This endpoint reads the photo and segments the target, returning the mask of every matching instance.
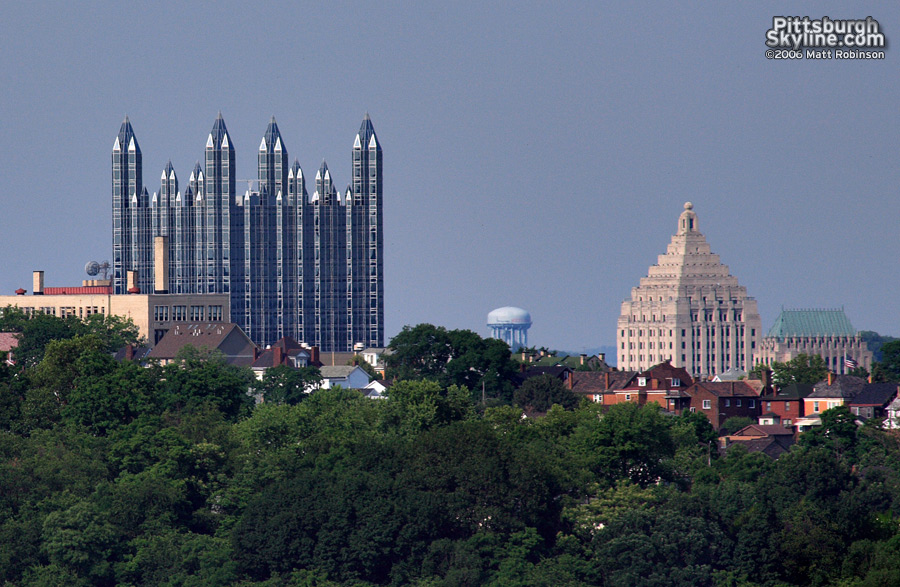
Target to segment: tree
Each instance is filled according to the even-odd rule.
[[[355,354],[348,362],[348,365],[354,366],[358,366],[365,371],[370,378],[374,380],[381,379],[381,375],[376,371],[374,367],[359,354]]]
[[[164,389],[164,407],[171,409],[180,409],[186,406],[192,407],[207,403],[215,406],[232,421],[236,420],[248,411],[253,401],[248,392],[256,378],[250,369],[227,364],[220,352],[207,349],[196,349],[188,344],[177,353],[175,361],[163,367]]]
[[[826,378],[828,370],[822,357],[818,355],[801,354],[787,362],[775,362],[772,366],[775,381],[781,388],[793,383],[808,384],[814,384]]]
[[[838,456],[854,449],[856,445],[858,427],[855,422],[855,418],[847,406],[839,406],[823,411],[821,417],[822,424],[800,435],[800,443],[805,446],[818,446],[830,449]]]
[[[113,352],[128,344],[138,345],[142,342],[137,328],[131,320],[117,316],[94,314],[82,320],[74,316],[62,318],[39,312],[29,316],[18,308],[6,307],[0,317],[0,331],[19,333],[19,344],[16,350],[16,362],[26,367],[33,367],[41,361],[44,355],[45,349],[49,342],[70,339],[77,336],[97,336],[105,352]]]
[[[314,389],[320,386],[322,379],[319,369],[314,367],[295,368],[285,365],[279,365],[266,370],[261,381],[256,384],[256,392],[262,394],[264,402],[282,404],[295,405],[301,401]]]
[[[436,379],[444,374],[447,364],[452,357],[453,350],[450,343],[449,335],[445,328],[422,323],[414,327],[406,326],[390,341],[391,353],[385,356],[389,378],[406,379],[414,379],[429,378]]]
[[[528,378],[514,393],[514,402],[522,408],[530,408],[538,412],[547,412],[554,403],[568,409],[572,409],[578,405],[579,399],[564,385],[560,379],[549,374]]]
[[[573,434],[574,447],[594,473],[607,479],[610,484],[622,478],[644,487],[662,480],[671,480],[673,471],[671,460],[675,453],[675,447],[669,429],[670,423],[655,403],[641,406],[636,403],[628,402],[613,406],[599,421],[587,420]]]
[[[388,369],[387,379],[432,379],[447,388],[451,385],[464,386],[480,397],[483,390],[487,397],[498,398],[509,402],[513,390],[512,381],[517,372],[516,363],[512,360],[509,348],[503,341],[483,338],[470,330],[456,330],[448,331],[444,328],[427,324],[420,324],[414,327],[405,326],[401,332],[390,341],[391,354],[385,357]]]
[[[900,339],[885,343],[881,348],[882,356],[882,360],[873,365],[873,379],[882,382],[887,382],[900,381]]]
[[[725,420],[720,428],[720,432],[723,436],[731,434],[745,427],[755,423],[754,419],[744,416],[734,416]]]

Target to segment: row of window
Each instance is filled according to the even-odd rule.
[[[154,322],[168,322],[171,316],[171,321],[185,321],[198,322],[203,321],[218,322],[223,320],[223,306],[219,305],[212,305],[208,306],[194,305],[189,306],[181,305],[175,305],[171,306],[163,305],[156,305],[154,308]]]
[[[664,328],[657,331],[649,328],[646,332],[648,336],[666,336]],[[707,328],[706,333],[708,337],[715,338],[717,331],[715,328]],[[731,333],[730,326],[725,326],[721,334],[723,337],[730,337]],[[692,331],[693,336],[700,337],[702,333],[702,328],[697,328]],[[743,325],[740,328],[736,327],[735,333],[739,336],[743,336],[744,332]],[[643,329],[637,329],[637,336],[644,336],[645,332]],[[634,336],[635,329],[628,329],[628,337]],[[686,337],[686,329],[681,329],[681,336]],[[626,330],[622,329],[619,334],[624,338]],[[673,336],[673,330],[669,329],[668,336]],[[751,336],[755,336],[755,327],[751,331]]]
[[[706,399],[702,403],[703,409],[711,409],[711,400]],[[748,408],[756,408],[756,399],[748,399]],[[742,399],[736,397],[735,402],[735,407],[742,407]],[[727,398],[724,401],[724,407],[731,407],[731,399]]]

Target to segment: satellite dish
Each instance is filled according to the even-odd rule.
[[[90,276],[95,276],[99,274],[100,270],[100,264],[96,261],[89,261],[85,266],[85,272]]]

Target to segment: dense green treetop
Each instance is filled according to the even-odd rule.
[[[395,369],[416,368],[390,386],[386,399],[370,400],[357,391],[339,388],[304,394],[307,373],[274,372],[268,381],[258,382],[248,370],[228,365],[215,353],[190,350],[166,366],[114,361],[102,332],[69,332],[43,342],[36,362],[2,374],[0,381],[0,585],[236,585],[241,586],[320,585],[704,585],[781,587],[785,585],[895,585],[900,576],[900,436],[872,421],[860,426],[845,407],[823,412],[822,426],[802,434],[797,445],[776,461],[738,445],[719,455],[715,430],[701,413],[672,416],[653,405],[568,404],[555,383],[537,380],[519,403],[533,407],[538,399],[550,405],[541,418],[510,403],[483,405],[479,387],[486,375],[501,364],[493,346],[462,330],[454,335],[426,325],[424,339],[443,339],[450,351],[426,377],[428,357],[400,362]]]

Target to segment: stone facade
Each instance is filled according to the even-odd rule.
[[[94,314],[113,315],[132,320],[138,328],[140,335],[152,346],[159,342],[169,329],[178,324],[205,322],[231,322],[230,301],[228,294],[143,294],[139,293],[113,294],[109,281],[95,280],[89,283],[102,283],[102,285],[83,285],[79,287],[66,287],[44,288],[42,272],[35,272],[34,282],[40,288],[31,295],[0,295],[0,311],[7,306],[19,307],[28,315],[39,312],[60,317],[75,316],[83,320]]]
[[[660,362],[669,360],[673,366],[685,368],[692,376],[713,375],[732,369],[745,371],[752,368],[754,353],[761,337],[761,324],[756,301],[747,295],[747,291],[712,252],[698,226],[698,218],[689,201],[678,220],[678,228],[665,252],[632,290],[630,299],[624,301],[617,327],[618,369],[643,371]]]
[[[756,362],[771,365],[775,362],[788,362],[801,354],[822,356],[829,370],[837,374],[847,374],[855,365],[871,371],[873,359],[873,355],[852,325],[842,309],[816,309],[812,310],[783,310],[772,327],[763,339],[756,357]]]

